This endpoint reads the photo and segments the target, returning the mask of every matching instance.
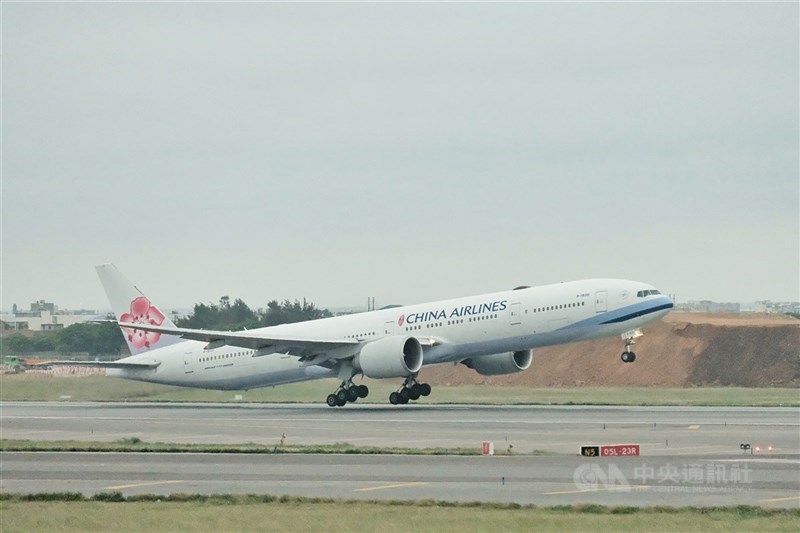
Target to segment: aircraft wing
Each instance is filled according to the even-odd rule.
[[[257,350],[271,349],[275,352],[288,352],[305,358],[339,348],[358,345],[359,341],[355,339],[328,339],[287,337],[264,335],[256,331],[240,331],[236,332],[183,328],[171,328],[138,323],[119,322],[120,327],[153,332],[180,337],[185,339],[201,341],[220,346],[227,345]]]
[[[30,366],[71,366],[97,368],[106,368],[127,369],[131,370],[140,369],[154,369],[160,365],[160,362],[155,361],[151,362],[134,362],[112,361],[80,361],[58,360],[52,361],[42,361]]]

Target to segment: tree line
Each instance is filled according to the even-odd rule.
[[[17,333],[3,336],[0,340],[2,346],[0,350],[3,354],[30,355],[46,352],[73,353],[87,353],[92,356],[111,354],[129,354],[120,328],[114,323],[80,323],[72,325],[60,330],[44,332],[37,332],[30,336]]]
[[[217,304],[195,304],[192,313],[186,317],[175,319],[176,326],[189,328],[226,330],[235,331],[324,318],[333,316],[331,312],[326,309],[320,309],[304,299],[291,301],[287,299],[282,302],[275,300],[269,301],[266,308],[253,311],[242,299],[236,299],[231,304],[230,297],[222,296]]]
[[[173,319],[178,327],[235,331],[304,321],[334,316],[329,310],[317,308],[313,303],[298,300],[270,301],[264,309],[253,310],[242,300],[237,298],[232,303],[228,296],[222,296],[217,304],[195,304],[189,316]],[[43,352],[76,353],[86,353],[91,356],[104,355],[128,355],[129,352],[120,328],[115,323],[83,323],[72,325],[60,330],[48,332],[37,332],[33,335],[11,334],[0,337],[0,354],[29,355]]]

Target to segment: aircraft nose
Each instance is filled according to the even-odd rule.
[[[637,290],[636,294],[637,298],[647,303],[646,306],[654,311],[661,311],[665,314],[674,307],[674,303],[671,297],[662,293],[653,286],[642,284]]]

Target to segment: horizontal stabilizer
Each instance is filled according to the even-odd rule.
[[[139,369],[154,369],[162,363],[156,361],[150,362],[134,362],[112,361],[80,361],[58,360],[56,361],[43,361],[31,366],[39,366],[43,367],[52,366],[71,366],[95,368],[105,368],[128,369],[132,370]]]

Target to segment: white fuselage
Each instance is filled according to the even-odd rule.
[[[424,365],[457,362],[470,358],[617,335],[633,330],[662,317],[672,308],[672,301],[644,283],[611,279],[592,279],[495,293],[409,306],[397,307],[370,312],[253,330],[276,336],[317,337],[332,339],[357,339],[362,345],[391,335],[409,335],[420,340],[424,348]],[[229,346],[212,348],[205,342],[185,340],[178,343],[127,358],[122,361],[143,361],[160,363],[156,368],[143,370],[109,369],[106,374],[117,377],[200,388],[240,390],[336,376],[336,369],[305,363],[297,356],[290,353],[271,353]]]

